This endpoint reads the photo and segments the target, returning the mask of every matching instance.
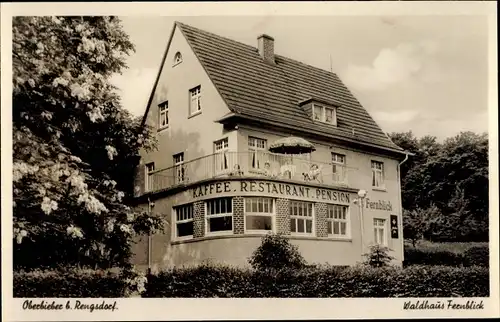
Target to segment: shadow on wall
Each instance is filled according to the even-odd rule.
[[[162,268],[171,268],[175,266],[185,266],[198,265],[202,263],[201,252],[199,248],[193,246],[189,243],[184,244],[172,245],[167,245],[161,264]]]

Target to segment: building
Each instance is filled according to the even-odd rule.
[[[135,248],[134,264],[154,268],[193,264],[208,260],[246,266],[248,258],[259,245],[264,234],[271,232],[288,235],[308,262],[350,266],[360,261],[371,243],[387,244],[399,264],[403,259],[402,217],[399,166],[406,158],[405,152],[391,141],[341,81],[336,74],[275,54],[273,37],[262,35],[257,38],[257,48],[180,23],[175,23],[142,121],[157,130],[158,150],[142,154],[135,184],[138,207],[165,217],[168,222],[165,234],[142,238]],[[279,140],[314,145],[314,152],[302,154],[270,153],[269,148]],[[359,190],[366,190],[366,196],[358,195]]]

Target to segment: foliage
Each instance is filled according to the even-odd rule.
[[[426,136],[419,139],[410,131],[402,133],[389,134],[394,143],[414,154],[401,167],[402,200],[406,215],[411,217],[403,220],[406,224],[404,228],[409,239],[415,241],[422,232],[419,228],[423,218],[432,213],[433,224],[429,231],[423,234],[425,238],[429,238],[434,241],[488,241],[488,139],[487,134],[477,134],[470,132],[463,132],[440,143],[433,136]]]
[[[262,238],[261,244],[254,252],[249,260],[250,265],[256,270],[279,269],[299,269],[305,267],[306,262],[298,250],[297,246],[291,244],[289,239],[278,234],[268,234]]]
[[[489,273],[486,267],[463,267],[459,268],[438,266],[429,267],[423,266],[414,266],[403,269],[395,267],[379,267],[361,266],[345,268],[330,266],[313,269],[287,270],[269,270],[261,271],[242,269],[224,266],[202,266],[183,269],[170,269],[148,276],[148,284],[142,297],[216,297],[259,298],[263,297],[290,298],[318,297],[323,298],[332,297],[477,297],[489,296]]]
[[[369,246],[369,253],[364,254],[362,255],[366,258],[364,263],[372,267],[380,267],[389,266],[391,262],[395,259],[393,256],[389,255],[390,250],[388,247],[377,244]]]
[[[74,268],[67,268],[63,270],[54,270],[50,271],[38,270],[34,270],[29,272],[23,271],[14,271],[13,276],[13,285],[14,297],[70,297],[68,298],[101,297],[107,298],[114,297],[125,297],[127,285],[121,278],[119,270],[89,270]]]
[[[454,251],[449,248],[449,246],[440,248],[436,247],[435,248],[425,247],[405,247],[404,260],[404,266],[417,265],[440,265],[460,267],[461,266],[473,266],[475,265],[489,267],[489,248],[487,244],[480,246],[476,246],[460,251]]]
[[[134,234],[153,231],[162,227],[162,220],[134,212],[125,205],[133,190],[131,180],[140,149],[151,149],[156,147],[149,128],[143,126],[120,106],[119,98],[109,80],[112,73],[119,73],[125,66],[124,58],[135,49],[121,27],[120,20],[114,17],[45,17],[14,17],[13,23],[13,170],[14,266],[27,268],[76,264],[104,267],[127,264],[130,253],[130,244]]]
[[[466,260],[466,264],[470,266],[475,265],[489,267],[489,248],[487,247],[482,247],[476,246],[468,249],[464,254],[464,256]]]

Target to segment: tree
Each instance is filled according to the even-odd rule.
[[[126,67],[124,58],[135,49],[121,27],[120,20],[114,17],[14,17],[13,22],[13,136],[14,262],[14,266],[33,267],[74,264],[97,266],[127,265],[130,255],[130,246],[134,234],[154,231],[162,228],[162,219],[135,212],[125,205],[132,192],[132,178],[140,149],[152,149],[156,146],[148,127],[142,127],[138,119],[133,119],[129,113],[122,109],[116,90],[109,82],[110,76]]]
[[[388,247],[377,244],[371,245],[369,249],[369,253],[364,254],[362,255],[366,258],[364,264],[374,267],[382,267],[390,265],[391,261],[395,259],[393,256],[389,255],[390,250]]]
[[[254,252],[249,260],[249,262],[254,269],[258,270],[277,269],[275,270],[288,269],[297,269],[304,268],[306,264],[305,260],[299,252],[297,247],[291,244],[288,238],[278,234],[269,234],[262,238],[261,244]]]
[[[425,136],[419,139],[415,138],[411,132],[389,134],[395,143],[414,154],[401,170],[402,199],[404,208],[414,215],[425,209],[437,208],[440,215],[435,217],[431,226],[425,234],[426,238],[437,240],[449,241],[488,240],[488,139],[486,134],[477,134],[470,132],[463,132],[440,143],[432,136]],[[413,227],[410,223],[417,218],[407,218],[407,225],[406,230],[411,236]]]

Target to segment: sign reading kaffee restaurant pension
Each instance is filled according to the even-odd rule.
[[[337,190],[313,187],[284,183],[254,180],[243,180],[239,181],[225,181],[206,183],[192,189],[192,198],[196,199],[221,195],[229,195],[233,194],[242,195],[258,194],[258,195],[282,198],[312,200],[328,202],[342,203],[346,204],[350,203],[351,197],[351,193]]]

